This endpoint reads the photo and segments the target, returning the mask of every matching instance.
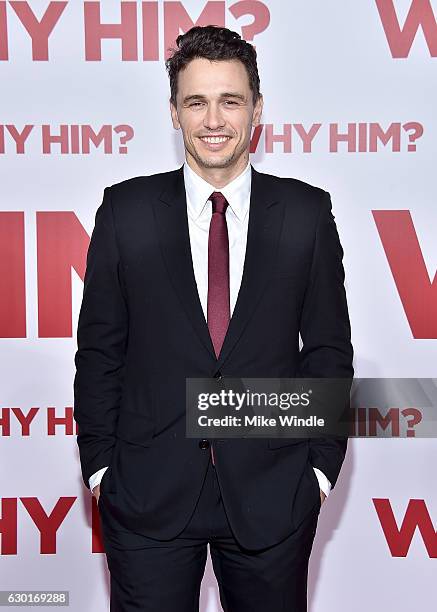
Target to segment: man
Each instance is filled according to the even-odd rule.
[[[259,124],[264,100],[260,92],[255,49],[227,28],[197,26],[177,38],[178,48],[167,62],[171,88],[170,109],[174,128],[182,130],[186,160],[178,170],[127,180],[105,189],[90,242],[78,330],[75,382],[75,417],[79,426],[78,440],[84,481],[98,499],[111,582],[111,611],[195,612],[209,544],[223,609],[228,612],[305,611],[308,562],[322,501],[336,482],[345,455],[347,439],[291,438],[190,439],[185,436],[185,384],[188,377],[353,377],[353,358],[340,244],[327,192],[295,179],[281,178],[256,171],[249,162],[250,129]],[[304,346],[299,352],[299,332]]]

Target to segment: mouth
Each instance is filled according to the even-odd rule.
[[[225,147],[227,143],[231,138],[230,136],[226,136],[209,136],[199,137],[199,139],[202,143],[205,148],[212,151],[216,151],[221,149]]]

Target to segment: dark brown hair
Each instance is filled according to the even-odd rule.
[[[197,58],[203,58],[211,60],[240,60],[244,65],[248,75],[254,105],[260,96],[260,82],[257,65],[255,48],[249,43],[243,40],[239,34],[226,28],[213,25],[193,27],[184,34],[178,36],[176,40],[177,49],[171,48],[173,54],[165,62],[170,81],[170,100],[176,107],[178,76],[179,72],[185,68],[190,61]]]

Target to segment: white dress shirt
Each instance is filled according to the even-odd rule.
[[[229,204],[225,212],[228,231],[229,245],[230,299],[230,312],[232,316],[241,283],[246,249],[251,186],[251,166],[249,160],[244,170],[228,184],[220,189],[216,188],[200,176],[185,162],[183,169],[186,194],[189,234],[194,273],[200,300],[206,321],[207,319],[208,263],[208,245],[209,229],[212,213],[212,203],[210,197],[213,191],[220,191],[224,196]],[[317,468],[313,467],[321,489],[327,496],[331,488],[331,484],[325,474]],[[100,482],[106,467],[93,474],[89,480],[91,490]]]

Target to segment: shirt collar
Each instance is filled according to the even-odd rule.
[[[207,206],[207,202],[213,191],[220,191],[225,197],[228,202],[230,207],[239,220],[243,220],[248,212],[250,198],[251,180],[251,165],[249,161],[242,172],[225,186],[221,189],[217,189],[196,173],[185,160],[183,169],[184,175],[185,188],[187,196],[187,211],[190,217],[197,219],[205,210]]]

